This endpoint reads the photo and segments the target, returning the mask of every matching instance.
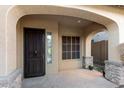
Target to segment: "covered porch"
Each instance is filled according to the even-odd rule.
[[[21,87],[23,81],[24,86],[31,87],[35,87],[30,83],[34,83],[35,86],[39,79],[41,83],[46,82],[46,88],[49,81],[56,80],[61,82],[61,78],[63,81],[65,77],[67,81],[62,85],[58,85],[58,83],[47,87],[58,87],[56,86],[64,87],[68,81],[68,76],[69,77],[73,77],[69,82],[73,82],[72,86],[68,84],[67,85],[72,87],[78,86],[78,82],[82,82],[80,87],[89,87],[93,86],[95,81],[98,82],[100,78],[100,85],[104,85],[102,81],[110,82],[106,80],[97,72],[85,70],[76,71],[83,68],[88,69],[89,66],[93,66],[93,58],[91,55],[91,41],[93,36],[97,33],[103,31],[108,31],[109,35],[108,46],[108,61],[106,61],[105,70],[106,74],[105,76],[108,80],[112,81],[117,84],[124,84],[123,71],[124,67],[121,61],[120,55],[118,51],[118,47],[120,43],[119,38],[124,37],[120,35],[119,31],[122,33],[123,31],[123,27],[120,31],[117,24],[113,19],[108,17],[109,15],[107,11],[105,11],[103,16],[98,7],[96,10],[91,10],[96,8],[81,6],[24,6],[2,6],[6,11],[3,10],[3,14],[0,17],[2,19],[1,24],[1,44],[0,51],[1,49],[0,57],[0,69],[1,83],[0,87]],[[28,74],[33,74],[32,75],[41,73],[41,67],[42,69],[43,77],[34,78],[30,79],[24,79],[24,76]],[[33,32],[25,38],[24,32],[32,32]],[[108,87],[113,85],[110,83],[106,83]],[[39,60],[35,59],[38,54]],[[85,80],[88,85],[84,86]],[[25,46],[25,42],[27,42],[28,47]],[[27,31],[23,28],[28,28],[28,31]],[[37,82],[29,82],[33,80]],[[77,82],[75,86],[73,83]],[[95,86],[98,87],[99,83]],[[33,59],[29,58],[33,56]],[[29,68],[26,71],[25,68]],[[44,80],[48,80],[48,83]],[[92,82],[90,86],[90,80]],[[27,86],[31,84],[33,86]],[[48,35],[52,38],[51,40]],[[73,70],[71,71],[68,73],[69,70]],[[99,86],[102,87],[107,87],[105,86]],[[38,33],[34,33],[38,31],[39,29]],[[26,53],[28,57],[25,56]],[[32,60],[26,62],[27,60]],[[43,65],[40,64],[41,61]],[[76,78],[75,76],[80,76]],[[40,85],[36,87],[41,87]],[[51,79],[52,76],[54,79]],[[92,77],[94,80],[92,81]],[[27,65],[26,67],[25,62]],[[108,8],[110,7],[105,7]],[[117,21],[116,17],[115,18]],[[43,35],[38,35],[41,34]],[[82,77],[83,74],[83,79]]]

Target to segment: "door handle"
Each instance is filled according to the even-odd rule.
[[[38,52],[36,51],[38,50],[34,50],[33,54],[35,55],[33,56],[36,56]]]
[[[34,53],[37,54],[37,50],[35,50]]]

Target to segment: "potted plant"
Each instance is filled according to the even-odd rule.
[[[89,70],[93,70],[94,67],[90,65],[89,66]]]

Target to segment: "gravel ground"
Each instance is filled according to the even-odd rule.
[[[47,75],[40,77],[31,78],[27,79],[24,79],[22,85],[23,88],[113,88],[118,87],[118,86],[109,81],[104,78],[100,72],[94,70],[92,71],[87,70],[83,69],[79,69],[77,70],[73,70],[63,71],[56,74]]]

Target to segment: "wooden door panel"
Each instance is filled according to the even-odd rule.
[[[24,76],[26,77],[30,77],[41,76],[45,74],[45,59],[43,58],[45,55],[45,30],[41,29],[25,28],[24,29],[24,42],[25,40],[24,47],[24,55],[25,53],[24,58],[25,59],[24,62],[25,60],[24,65]]]

